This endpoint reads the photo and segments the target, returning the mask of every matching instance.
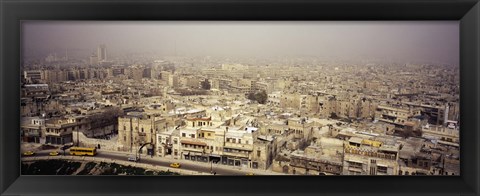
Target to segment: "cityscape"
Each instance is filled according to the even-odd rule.
[[[27,21],[22,24],[22,46],[20,123],[22,175],[409,175],[460,175],[459,32],[458,22],[302,22],[298,24],[289,22],[75,22]]]

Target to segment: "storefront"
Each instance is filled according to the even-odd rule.
[[[63,136],[46,136],[46,144],[61,144],[61,145],[72,142],[72,135],[65,135]]]

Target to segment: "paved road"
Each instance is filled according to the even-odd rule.
[[[178,162],[182,165],[180,169],[192,171],[202,172],[209,173],[213,170],[218,175],[245,175],[249,173],[256,173],[249,171],[243,171],[238,168],[225,168],[226,166],[220,166],[216,164],[195,162],[187,160],[174,160],[166,158],[162,158],[158,157],[152,158],[149,156],[146,157],[142,156],[139,163],[149,164],[153,165],[169,167],[172,162]],[[96,157],[100,158],[104,158],[116,160],[126,161],[129,155],[126,154],[109,152],[107,151],[98,151]],[[45,156],[49,156],[49,151],[37,151],[34,156],[38,157]],[[59,151],[60,155],[58,156],[63,156],[63,151]],[[68,152],[65,154],[68,155]]]

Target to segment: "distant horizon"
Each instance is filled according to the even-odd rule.
[[[285,22],[271,21],[239,22],[235,21],[229,22],[157,21],[25,21],[22,24],[22,47],[23,59],[41,59],[50,54],[56,53],[61,57],[67,49],[70,56],[77,58],[84,58],[95,52],[99,44],[106,44],[108,56],[113,57],[129,54],[147,54],[151,56],[208,56],[217,57],[221,56],[245,58],[282,57],[320,57],[341,58],[345,60],[372,59],[385,59],[394,61],[413,62],[432,62],[442,64],[459,65],[459,21],[379,21],[339,22],[327,21],[305,22]]]

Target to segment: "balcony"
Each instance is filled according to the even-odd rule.
[[[71,135],[72,133],[72,131],[57,131],[59,132],[53,131],[49,131],[51,132],[45,132],[45,135],[48,136],[58,136],[58,137],[66,135]],[[77,133],[75,132],[74,132],[75,134]]]
[[[249,144],[240,144],[236,143],[226,142],[224,147],[227,148],[242,150],[248,151],[252,151],[253,149],[253,145]]]
[[[186,147],[182,146],[182,150],[185,151],[195,152],[204,153],[204,149],[202,148]]]
[[[245,152],[229,152],[225,151],[224,150],[223,155],[236,157],[249,158],[249,153]]]

